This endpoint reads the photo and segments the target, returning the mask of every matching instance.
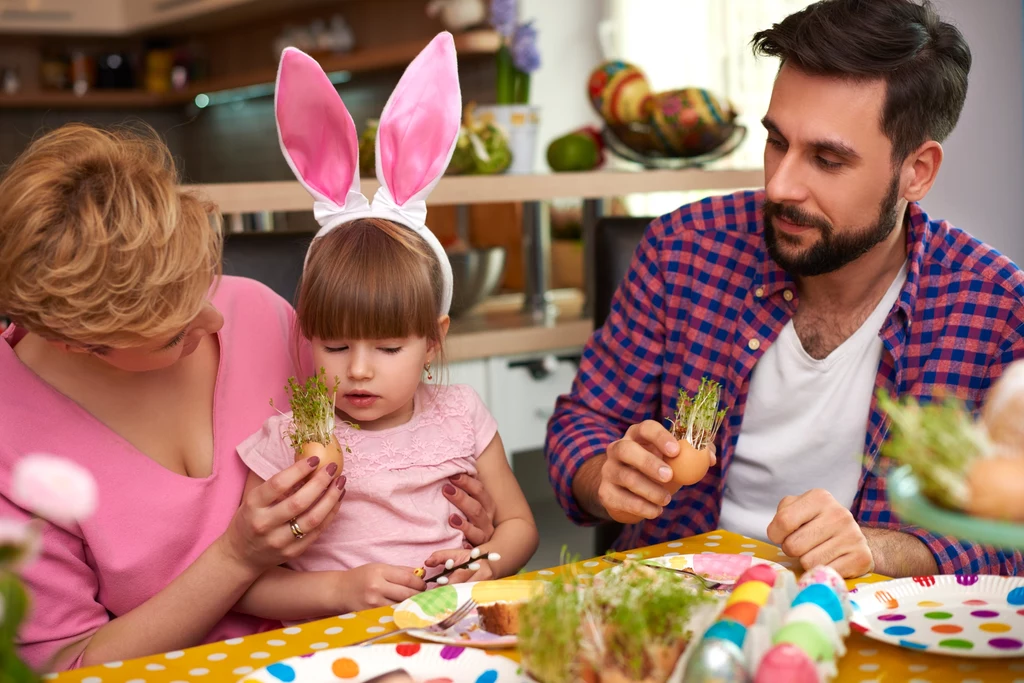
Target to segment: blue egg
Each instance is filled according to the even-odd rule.
[[[792,603],[793,607],[805,603],[811,603],[822,607],[835,622],[841,622],[844,618],[844,610],[840,600],[834,589],[825,584],[811,584],[800,591]]]
[[[728,641],[734,643],[738,648],[742,649],[748,628],[738,622],[731,619],[721,619],[713,624],[705,633],[705,639],[716,639]]]
[[[1024,587],[1016,587],[1009,592],[1007,598],[1008,604],[1016,606],[1024,605]]]

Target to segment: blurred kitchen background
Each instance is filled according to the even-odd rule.
[[[474,384],[495,414],[517,474],[535,509],[545,543],[530,567],[555,566],[562,545],[584,555],[592,553],[592,531],[571,525],[553,500],[541,451],[546,421],[556,397],[569,389],[580,351],[591,329],[594,272],[584,238],[598,216],[654,216],[711,193],[759,185],[763,136],[758,122],[768,103],[776,63],[752,58],[747,42],[755,31],[808,4],[801,0],[0,0],[0,167],[9,163],[40,133],[74,120],[106,125],[143,121],[163,136],[179,163],[184,183],[223,188],[217,196],[235,198],[224,218],[230,241],[249,233],[306,236],[317,227],[304,199],[284,201],[285,209],[266,209],[261,183],[295,183],[279,149],[273,115],[273,84],[280,50],[294,44],[318,59],[337,87],[361,132],[372,125],[405,66],[438,30],[455,33],[466,118],[464,154],[449,169],[450,176],[501,176],[497,183],[451,185],[444,202],[431,204],[429,225],[451,250],[463,296],[453,331],[450,380]],[[939,0],[934,4],[963,29],[975,54],[968,102],[959,126],[947,144],[944,168],[924,206],[991,243],[1019,262],[1024,256],[1022,173],[1024,169],[1024,32],[1021,0]],[[633,116],[610,109],[613,89],[627,64],[639,68],[650,92],[667,94],[665,111]],[[716,98],[728,126],[696,118],[700,136],[665,117],[669,111],[686,111],[700,91]],[[287,297],[297,275],[294,257],[289,263],[262,262]],[[667,148],[653,149],[648,128],[658,128]],[[621,92],[624,108],[638,95],[628,87]],[[510,91],[504,84],[509,73],[523,80]],[[240,254],[253,246],[242,237],[235,241]]]

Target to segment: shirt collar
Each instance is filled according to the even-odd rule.
[[[901,291],[896,308],[904,313],[905,321],[909,321],[916,302],[919,290],[923,263],[939,228],[932,222],[917,202],[908,204],[907,215],[908,219],[907,242],[908,259],[907,264],[907,279]],[[755,231],[759,238],[759,255],[760,266],[754,287],[762,289],[763,298],[767,299],[777,293],[795,287],[795,280],[768,255],[764,239],[763,207],[764,203],[764,191],[760,190],[756,196],[757,210]]]

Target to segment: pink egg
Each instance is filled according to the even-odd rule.
[[[847,584],[840,574],[834,568],[827,566],[816,566],[803,574],[798,583],[799,588],[804,588],[812,584],[823,584],[831,586],[842,599],[848,592]]]
[[[770,586],[774,586],[777,574],[775,570],[770,565],[764,564],[759,565],[753,565],[741,574],[735,585],[739,585],[749,581],[760,581]]]
[[[786,643],[777,645],[767,652],[761,661],[754,679],[754,683],[820,683],[820,679],[815,665],[804,651],[795,645]]]

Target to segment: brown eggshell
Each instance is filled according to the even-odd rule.
[[[323,467],[332,462],[337,463],[338,469],[334,476],[340,475],[344,467],[344,451],[340,446],[336,438],[332,435],[329,445],[325,447],[321,444],[317,442],[310,442],[303,445],[301,453],[297,454],[296,460],[305,459],[315,456],[320,458],[320,462],[318,468]]]
[[[710,453],[706,450],[697,450],[685,439],[680,439],[679,443],[680,451],[676,457],[665,458],[667,463],[674,473],[671,482],[665,486],[673,494],[683,486],[688,486],[696,483],[703,479],[711,465]]]
[[[1024,521],[1024,453],[1019,449],[1015,452],[1009,452],[1004,448],[999,455],[976,460],[971,466],[967,476],[968,496],[966,511],[975,516],[987,518],[1014,521]]]
[[[982,408],[981,419],[991,440],[995,443],[1024,449],[1024,361],[1019,361],[1009,365],[991,388],[986,401]]]

